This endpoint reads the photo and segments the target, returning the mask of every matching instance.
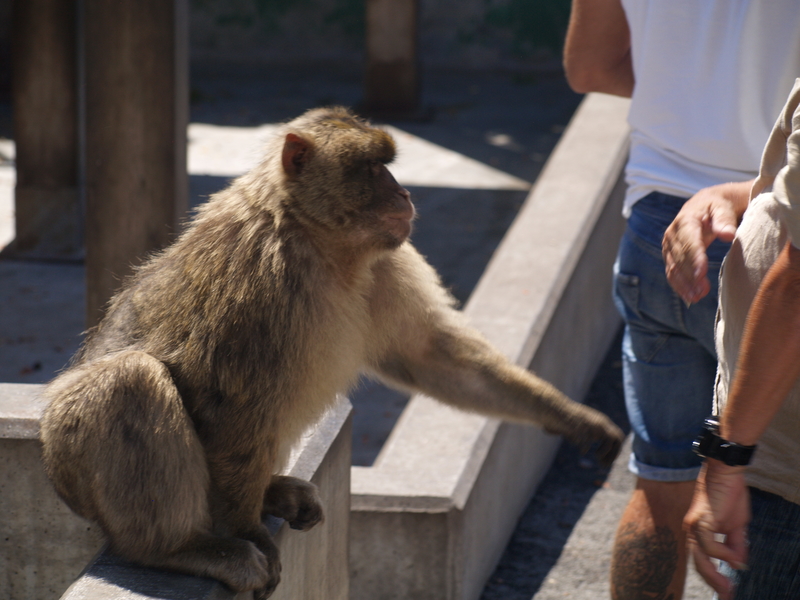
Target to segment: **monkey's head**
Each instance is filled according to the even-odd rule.
[[[280,163],[287,195],[285,208],[306,223],[328,231],[339,240],[360,247],[394,249],[409,237],[415,212],[408,191],[398,184],[386,166],[394,159],[396,151],[393,139],[387,132],[371,126],[344,108],[335,107],[312,110],[287,124],[282,140]]]

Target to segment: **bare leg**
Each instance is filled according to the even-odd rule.
[[[293,529],[307,531],[324,519],[323,511],[317,488],[314,484],[297,478],[286,476],[273,476],[264,498],[262,514],[272,515],[285,519]]]
[[[695,481],[679,482],[661,482],[638,479],[636,488],[619,523],[612,553],[611,576],[611,597],[615,600],[680,600],[683,594],[687,564],[686,540],[682,527],[683,518],[691,503]]]

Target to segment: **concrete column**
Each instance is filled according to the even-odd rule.
[[[119,284],[146,255],[168,244],[188,206],[188,179],[186,167],[186,130],[188,123],[188,0],[84,0],[86,127],[86,225],[87,323],[90,327],[98,321],[108,300]]]
[[[366,52],[367,56],[364,105],[367,112],[380,113],[405,113],[417,111],[419,102],[419,70],[417,50],[418,26],[418,0],[366,0]]]
[[[12,86],[17,180],[15,192],[16,238],[8,250],[11,255],[32,258],[77,258],[82,251],[81,222],[78,188],[78,102],[76,0],[15,0],[13,4],[12,44],[13,70]]]

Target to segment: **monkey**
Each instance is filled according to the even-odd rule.
[[[600,460],[608,465],[619,451],[623,434],[605,415],[568,398],[550,384],[508,360],[469,325],[435,271],[409,241],[416,212],[408,191],[398,184],[387,167],[397,153],[391,135],[342,107],[313,109],[286,123],[267,147],[262,162],[201,205],[176,241],[144,262],[114,295],[100,324],[90,331],[72,362],[44,389],[49,403],[42,417],[40,434],[46,471],[56,490],[75,513],[100,525],[113,552],[139,564],[215,578],[235,591],[254,590],[255,599],[268,598],[280,580],[279,552],[262,519],[271,514],[286,520],[293,529],[307,530],[325,518],[318,491],[313,484],[280,474],[294,443],[363,374],[405,391],[422,392],[457,407],[513,421],[538,425],[587,449],[594,444]]]

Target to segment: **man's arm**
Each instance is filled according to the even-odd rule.
[[[788,242],[764,279],[749,311],[732,386],[721,423],[721,435],[731,441],[746,445],[754,445],[766,428],[800,375],[800,249]]]
[[[728,242],[733,240],[738,223],[748,205],[750,191],[753,180],[743,182],[721,184],[702,189],[685,203],[665,233],[662,243],[662,251],[668,280],[673,289],[688,303],[697,302],[710,292],[710,283],[707,278],[708,264],[706,249],[716,239]]]
[[[720,424],[720,435],[727,440],[744,445],[755,445],[777,412],[784,399],[800,376],[800,250],[788,243],[766,275],[749,311],[733,382]],[[729,582],[714,568],[710,558],[718,558],[737,566],[746,565],[747,555],[745,531],[750,518],[749,500],[744,479],[744,467],[730,467],[718,461],[708,459],[699,479],[692,505],[684,522],[689,538],[698,571],[719,594],[721,600],[730,598]],[[725,542],[714,541],[714,534],[725,534]]]
[[[573,0],[570,20],[565,43],[563,60],[566,76],[572,89],[579,93],[600,92],[626,97],[631,97],[634,85],[634,76],[632,68],[630,34],[626,17],[620,0]]]

